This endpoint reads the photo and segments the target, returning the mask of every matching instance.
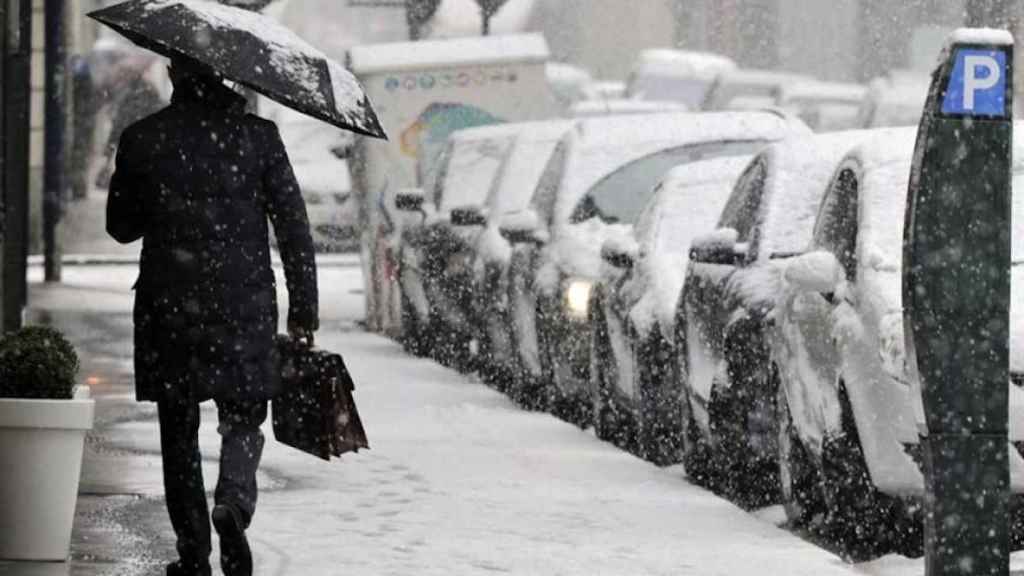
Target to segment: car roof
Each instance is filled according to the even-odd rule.
[[[547,164],[549,158],[560,140],[574,125],[576,121],[566,120],[533,123],[519,132],[503,162],[498,176],[492,184],[486,203],[489,208],[499,214],[504,212],[523,209],[527,207],[536,185]]]
[[[556,220],[566,220],[577,200],[599,181],[627,164],[658,152],[703,143],[741,141],[778,141],[792,134],[811,132],[799,119],[769,111],[727,111],[707,113],[671,113],[643,115],[613,116],[580,120],[573,130],[562,137],[568,153],[559,188],[554,215]]]
[[[725,56],[710,52],[691,51],[660,48],[641,51],[633,66],[633,74],[637,76],[651,75],[706,78],[710,80],[722,72],[736,69],[737,65],[733,60]]]

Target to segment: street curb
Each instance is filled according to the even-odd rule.
[[[85,266],[130,266],[139,264],[139,257],[134,255],[75,254],[62,256],[61,265],[70,267]],[[360,258],[358,253],[345,253],[341,254],[316,255],[316,262],[318,266],[328,268],[344,268],[360,266]],[[34,267],[40,267],[44,265],[44,257],[40,255],[33,255],[28,257],[28,265]],[[279,268],[283,263],[279,256],[275,255],[272,258],[272,265]]]

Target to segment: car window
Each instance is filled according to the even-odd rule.
[[[639,214],[653,193],[656,185],[668,170],[680,165],[718,157],[751,154],[764,145],[762,141],[741,141],[735,142],[692,145],[662,151],[636,160],[620,168],[594,185],[577,204],[570,219],[570,223],[578,223],[596,217],[608,223],[635,223]]]
[[[440,154],[436,163],[432,163],[431,166],[422,177],[420,184],[430,200],[438,207],[443,191],[444,184],[448,170],[448,164],[450,160],[453,146],[450,142]],[[421,162],[419,165],[425,164]]]
[[[457,141],[452,148],[445,169],[444,184],[437,189],[436,206],[445,211],[464,205],[479,205],[484,202],[512,142],[512,137],[497,137],[476,140]]]
[[[858,206],[859,184],[856,174],[850,169],[845,169],[834,179],[822,207],[815,236],[818,246],[833,253],[841,264],[848,280],[853,281],[856,277],[856,268],[857,262],[856,251],[858,228]]]
[[[750,166],[740,177],[735,187],[734,192],[727,203],[719,223],[719,228],[731,228],[736,230],[738,234],[738,242],[749,242],[756,222],[763,194],[767,171],[763,161],[758,161]]]
[[[560,142],[551,156],[539,180],[531,203],[543,221],[550,223],[550,219],[554,211],[554,206],[567,157],[567,146],[565,142]]]

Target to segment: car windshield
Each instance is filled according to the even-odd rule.
[[[512,136],[508,137],[461,141],[454,143],[444,177],[444,184],[436,190],[437,197],[434,201],[440,210],[445,211],[462,206],[483,204],[512,141]]]
[[[570,222],[579,223],[596,217],[607,223],[634,223],[652,194],[656,184],[672,167],[698,161],[720,157],[752,154],[764,145],[764,141],[737,141],[728,143],[719,142],[685,146],[656,153],[636,160],[620,168],[594,185],[575,207]]]

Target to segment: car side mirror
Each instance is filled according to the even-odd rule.
[[[423,190],[419,188],[405,188],[400,190],[395,197],[395,204],[397,209],[401,211],[412,212],[417,212],[422,211],[423,205],[425,201],[425,195]]]
[[[506,214],[501,220],[499,226],[499,232],[510,244],[520,244],[527,243],[542,244],[548,241],[548,233],[543,228],[539,215],[534,210],[523,210]]]
[[[629,270],[634,266],[638,253],[638,244],[630,239],[609,239],[605,241],[601,248],[601,256],[604,261],[613,267],[624,270]]]
[[[690,249],[690,260],[699,263],[725,265],[735,265],[741,262],[746,258],[747,250],[746,244],[738,243],[738,232],[731,228],[722,228],[696,238],[692,241]]]
[[[480,207],[476,206],[465,206],[456,208],[451,211],[451,224],[457,226],[485,226],[487,223],[487,219]]]
[[[844,270],[833,253],[826,251],[818,250],[795,257],[787,263],[784,273],[784,277],[787,282],[797,287],[802,292],[811,293],[830,294],[835,293],[839,285],[844,280]]]

